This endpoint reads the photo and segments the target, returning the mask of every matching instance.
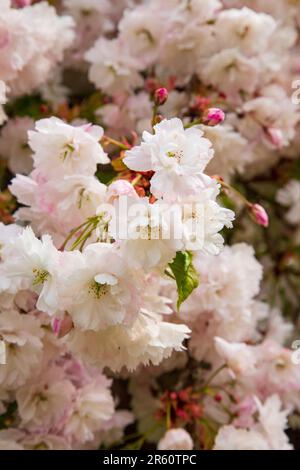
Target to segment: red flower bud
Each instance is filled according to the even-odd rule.
[[[203,120],[204,124],[208,125],[209,126],[214,126],[224,121],[225,119],[225,114],[221,109],[217,108],[210,108],[204,113]]]
[[[187,402],[189,399],[189,394],[187,390],[181,390],[178,394],[181,401]]]
[[[168,97],[168,92],[166,88],[157,88],[154,94],[154,100],[156,105],[158,106],[162,105],[167,101]]]
[[[41,104],[39,108],[40,112],[44,114],[48,112],[48,106],[45,104]]]
[[[222,396],[220,394],[216,394],[214,398],[216,402],[221,402],[222,400]]]
[[[181,420],[188,421],[189,418],[187,413],[183,410],[181,409],[177,409],[176,412],[177,417],[181,419]]]
[[[14,7],[21,8],[31,5],[32,1],[33,0],[13,0],[12,5]]]

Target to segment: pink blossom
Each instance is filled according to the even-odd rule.
[[[120,180],[113,182],[108,188],[107,197],[108,201],[111,201],[121,196],[129,196],[138,199],[138,198],[137,194],[134,188],[128,181],[124,180]]]

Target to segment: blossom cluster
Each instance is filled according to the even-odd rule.
[[[287,0],[272,2],[237,0],[53,0],[2,0],[0,16],[0,449],[140,449],[149,444],[160,450],[293,450],[286,428],[300,428],[300,369],[291,345],[299,330],[300,244],[300,217],[299,106],[292,101],[293,84],[298,72],[300,6]]]

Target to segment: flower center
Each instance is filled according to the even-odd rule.
[[[64,161],[68,158],[72,156],[72,155],[76,149],[75,150],[75,145],[72,143],[67,143],[63,148],[61,152],[61,159]]]
[[[285,369],[287,367],[287,363],[285,359],[281,357],[280,357],[276,359],[275,367],[278,369]]]
[[[137,32],[137,35],[141,35],[145,37],[150,44],[153,45],[155,44],[155,41],[153,36],[150,31],[149,31],[146,29],[142,29]]]
[[[173,158],[176,159],[177,162],[180,163],[182,158],[183,158],[183,150],[179,150],[175,151],[169,151],[168,150],[167,155],[169,158]]]
[[[109,285],[104,283],[105,284],[98,283],[98,282],[94,280],[90,283],[88,291],[95,299],[99,299],[105,295],[109,292]]]
[[[81,188],[79,191],[78,196],[77,205],[80,210],[85,202],[90,202],[90,196],[87,192],[85,188]]]
[[[47,279],[49,275],[49,272],[45,270],[35,268],[32,270],[34,274],[34,278],[32,283],[34,287],[35,286],[41,284],[43,284]]]

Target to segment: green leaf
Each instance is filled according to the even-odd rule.
[[[199,276],[197,272],[192,263],[193,259],[192,253],[188,252],[177,252],[175,257],[173,261],[168,265],[176,281],[178,294],[177,309],[179,309],[181,305],[199,285]]]
[[[104,166],[99,170],[97,171],[96,176],[100,182],[107,185],[110,184],[112,180],[116,177],[117,173],[115,171],[112,166]]]
[[[294,161],[292,166],[291,169],[291,177],[294,179],[300,180],[300,159],[298,159]]]
[[[25,95],[15,99],[11,101],[7,104],[5,106],[6,113],[10,116],[22,116],[20,117],[28,116],[35,120],[42,118],[40,117],[45,117],[41,111],[41,105],[46,104],[39,95]]]
[[[96,92],[92,94],[89,97],[81,103],[80,112],[80,117],[87,120],[88,122],[97,123],[97,119],[96,112],[102,105],[103,107],[103,97],[101,93],[102,92]]]
[[[7,408],[4,414],[0,415],[0,430],[5,429],[11,426],[14,421],[16,417],[15,415],[17,410],[17,403],[16,401],[8,404]]]

